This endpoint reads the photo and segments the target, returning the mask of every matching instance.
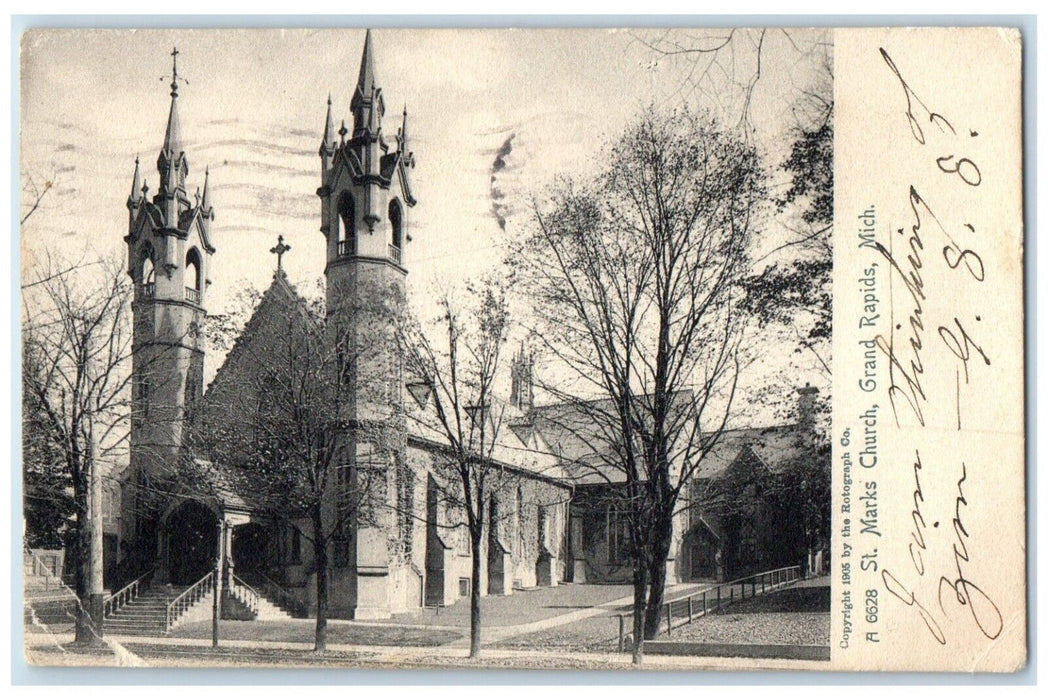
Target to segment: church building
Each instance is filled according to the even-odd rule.
[[[205,327],[211,280],[223,270],[207,169],[191,195],[191,169],[180,118],[176,52],[167,125],[157,163],[158,186],[152,194],[136,161],[128,208],[127,265],[134,284],[134,344],[130,465],[123,475],[120,514],[107,526],[118,551],[108,589],[147,577],[149,584],[183,591],[207,579],[219,561],[228,593],[261,609],[258,596],[303,615],[315,611],[317,562],[313,556],[311,520],[305,513],[260,497],[263,473],[254,481],[233,446],[265,440],[257,425],[277,384],[272,370],[289,338],[311,338],[338,359],[338,385],[346,387],[330,419],[342,465],[336,470],[340,486],[371,480],[369,502],[358,504],[332,535],[328,562],[331,617],[379,619],[425,607],[450,605],[470,594],[471,546],[460,508],[445,496],[455,489],[440,465],[447,440],[421,417],[429,407],[425,388],[411,382],[389,331],[391,305],[404,301],[412,256],[411,211],[417,204],[410,177],[414,162],[406,110],[390,128],[369,32],[366,37],[348,118],[337,130],[330,97],[320,146],[318,244],[326,250],[324,329],[317,331],[306,302],[285,276],[280,260],[289,248],[278,240],[275,277],[210,384],[204,388]],[[493,453],[505,476],[490,502],[491,524],[486,528],[481,577],[482,595],[511,595],[516,590],[565,582],[624,581],[623,534],[614,514],[587,508],[579,496],[594,488],[579,476],[570,442],[549,427],[556,408],[535,406],[531,378],[533,363],[524,347],[513,357],[511,396],[500,407],[507,422]],[[718,577],[711,552],[721,534],[698,514],[683,514],[669,580]],[[721,459],[728,465],[749,448],[741,436]],[[197,436],[226,436],[215,449],[203,449]],[[337,489],[333,489],[325,513],[342,513]],[[342,356],[346,337],[360,350],[349,360]]]

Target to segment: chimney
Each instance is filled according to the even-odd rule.
[[[809,382],[805,386],[798,389],[797,420],[798,425],[809,428],[814,425],[815,415],[815,402],[819,391],[816,387],[812,387]]]

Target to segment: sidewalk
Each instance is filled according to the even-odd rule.
[[[602,615],[612,616],[620,612],[629,612],[633,602],[633,595],[629,595],[570,612],[539,620],[520,624],[482,627],[482,644],[489,644],[515,637],[541,632]],[[671,584],[666,591],[666,597],[677,597],[705,588],[708,584]],[[455,648],[469,648],[468,636],[445,646]]]
[[[824,664],[773,659],[751,660],[647,655],[641,667],[632,666],[630,654],[606,653],[575,653],[567,655],[559,651],[494,649],[485,647],[479,660],[469,660],[468,650],[448,647],[382,647],[358,645],[329,645],[328,658],[311,654],[312,645],[302,643],[233,641],[222,642],[217,654],[210,649],[210,640],[193,640],[139,637],[123,637],[109,640],[119,645],[134,659],[133,663],[122,662],[112,656],[104,656],[92,662],[82,654],[77,654],[74,664],[70,664],[70,654],[57,649],[27,651],[27,658],[39,665],[87,665],[212,668],[260,664],[257,659],[238,659],[235,650],[243,650],[246,656],[255,650],[286,651],[295,653],[286,657],[271,653],[269,662],[261,664],[286,667],[319,665],[311,660],[342,669],[439,669],[458,668],[527,669],[650,670],[783,669],[821,668]],[[48,635],[26,635],[27,649],[52,642]]]

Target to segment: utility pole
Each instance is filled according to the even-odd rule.
[[[95,636],[99,641],[103,638],[104,630],[103,610],[104,606],[103,547],[103,530],[102,483],[94,425],[94,414],[88,418],[89,436],[89,510],[88,519],[90,531],[89,581],[88,592],[88,613]]]
[[[217,532],[216,554],[214,576],[214,594],[212,628],[212,647],[216,649],[219,645],[219,628],[221,613],[222,583],[222,572],[224,557],[224,519],[220,516],[218,521]]]

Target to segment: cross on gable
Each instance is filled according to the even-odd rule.
[[[285,253],[291,249],[291,246],[285,244],[283,235],[278,235],[278,244],[274,247],[270,249],[270,252],[276,254],[277,258],[277,270],[282,272],[282,258]]]

